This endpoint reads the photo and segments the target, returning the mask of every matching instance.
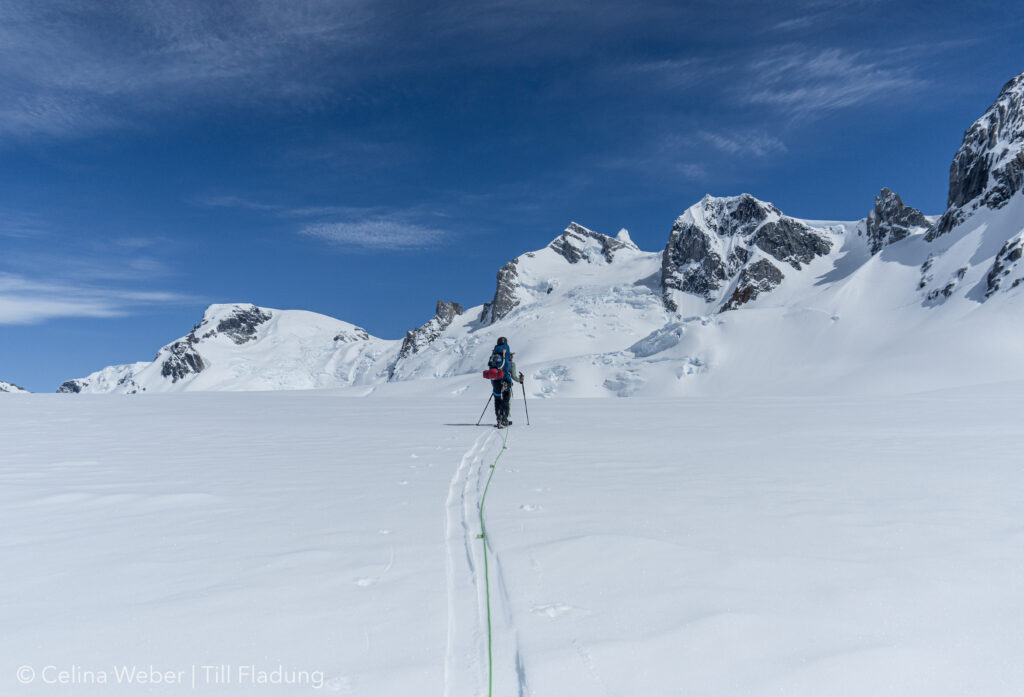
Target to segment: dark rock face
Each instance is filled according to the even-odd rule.
[[[662,283],[663,289],[671,288],[701,296],[710,301],[727,275],[725,266],[720,255],[713,251],[710,237],[696,226],[677,222],[674,226],[662,258]],[[674,312],[677,308],[668,295],[664,294],[666,304]]]
[[[737,285],[732,295],[722,308],[722,312],[733,310],[754,299],[760,294],[769,292],[780,284],[784,278],[782,272],[773,264],[764,258],[742,270]]]
[[[984,297],[988,298],[998,290],[1005,278],[1013,272],[1021,258],[1024,257],[1024,235],[1019,234],[1006,242],[998,253],[987,277],[987,289]],[[1021,282],[1018,278],[1011,287],[1015,287]]]
[[[521,303],[516,291],[518,286],[518,257],[502,266],[497,275],[497,286],[493,300],[484,305],[479,322],[486,324],[492,324],[506,316]]]
[[[398,361],[418,352],[435,340],[449,327],[456,317],[463,314],[463,307],[458,303],[438,300],[434,317],[422,326],[408,332],[403,342],[398,355]]]
[[[235,344],[243,344],[256,338],[257,327],[271,319],[271,313],[265,312],[254,305],[247,308],[238,308],[234,310],[230,317],[221,320],[216,327],[216,333],[225,335],[231,338]]]
[[[880,195],[876,196],[874,209],[867,215],[866,232],[871,253],[875,254],[887,245],[905,238],[917,229],[928,228],[928,221],[920,211],[905,204],[896,193],[887,188],[882,188]]]
[[[832,242],[801,223],[784,215],[774,206],[745,194],[739,197],[720,199],[705,197],[694,214],[680,217],[674,225],[662,257],[662,294],[666,306],[671,312],[679,309],[672,298],[672,290],[699,295],[709,302],[714,301],[720,289],[751,263],[757,249],[797,269],[831,250]],[[781,273],[771,262],[751,264],[751,271],[738,286],[749,289],[751,295],[741,302],[734,303],[734,297],[726,302],[729,310],[757,296],[755,292],[767,292],[781,281]],[[772,285],[776,272],[780,279]],[[742,299],[745,289],[735,301]]]
[[[583,261],[591,261],[590,251],[598,250],[601,257],[608,263],[612,263],[616,252],[625,249],[638,249],[630,242],[624,242],[590,230],[573,222],[563,232],[561,236],[550,243],[549,247],[565,258],[570,263],[574,264]]]
[[[80,380],[69,380],[61,384],[57,389],[57,393],[72,394],[77,394],[82,391],[83,385]]]
[[[770,215],[780,213],[773,207],[745,194],[733,199],[716,199],[706,196],[700,204],[705,225],[681,217],[674,224],[662,258],[662,286],[664,303],[672,312],[678,309],[669,291],[673,289],[701,296],[710,302],[725,280],[738,271],[749,257],[749,249],[737,245],[725,260],[718,251],[719,245],[716,237],[746,237],[756,230]]]
[[[810,228],[792,219],[783,217],[776,222],[770,222],[761,227],[750,240],[755,245],[780,261],[788,263],[797,270],[801,270],[801,264],[810,263],[815,257],[828,254],[832,246],[831,242],[812,232]]]
[[[928,233],[926,239],[931,241],[948,232],[981,206],[996,210],[1006,205],[1012,197],[1024,191],[1024,73],[1006,83],[995,103],[968,129],[950,167],[950,183],[946,212]]]
[[[161,367],[161,375],[166,378],[171,378],[172,384],[190,375],[200,373],[206,366],[202,358],[194,347],[199,341],[195,338],[195,330],[181,340],[175,342],[164,348],[158,356],[165,354],[169,354],[164,360]]]

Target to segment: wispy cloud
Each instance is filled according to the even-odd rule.
[[[311,224],[301,228],[300,234],[344,246],[373,250],[392,250],[399,251],[421,249],[435,246],[442,243],[449,235],[444,231],[398,220],[378,219],[353,222],[336,222]]]
[[[723,69],[702,58],[676,58],[670,59],[640,61],[617,66],[609,70],[599,66],[595,67],[602,78],[625,85],[635,90],[678,91],[688,89],[721,73]]]
[[[7,210],[0,213],[0,237],[22,238],[39,236],[47,233],[48,225],[42,217],[31,213]]]
[[[258,211],[267,211],[272,212],[284,210],[280,205],[258,201],[243,197],[234,195],[220,195],[218,196],[202,196],[194,198],[190,202],[202,207],[217,208],[244,209]]]
[[[319,0],[295,0],[288,2],[261,2],[181,0],[174,2],[93,3],[86,0],[40,0],[32,3],[0,0],[0,129],[3,134],[75,135],[98,129],[132,124],[142,114],[177,108],[184,101],[208,103],[250,103],[273,99],[308,102],[324,98],[322,83],[324,60],[353,50],[369,39],[358,29],[366,20],[368,3]]]
[[[377,250],[391,250],[395,251],[423,249],[440,245],[452,236],[450,231],[421,223],[425,219],[445,219],[450,217],[443,206],[413,207],[395,211],[380,207],[366,207],[331,205],[288,205],[284,203],[259,201],[245,196],[223,195],[219,196],[202,196],[191,199],[197,205],[251,210],[272,217],[293,221],[302,226],[296,231],[301,235],[318,239],[340,246],[368,251]]]
[[[698,135],[701,140],[717,149],[730,155],[740,155],[758,157],[765,157],[773,154],[784,153],[787,149],[785,144],[781,139],[764,132],[750,131],[717,132],[701,131]]]
[[[378,208],[332,205],[288,205],[282,202],[266,201],[244,196],[232,195],[204,195],[189,198],[188,202],[202,207],[231,209],[252,211],[281,218],[300,219],[340,217],[353,218],[366,218],[383,214],[383,210]]]
[[[778,52],[773,56],[755,61],[751,67],[756,78],[739,95],[741,100],[751,104],[773,106],[796,117],[813,118],[834,111],[879,101],[923,89],[927,83],[916,75],[913,65],[905,61],[906,55],[900,52],[880,53],[850,52],[838,49],[810,50],[799,48],[788,48]]]
[[[601,37],[618,35],[625,27],[666,26],[679,13],[659,7],[626,7],[612,0],[574,0],[554,4],[537,0],[457,0],[439,5],[383,0],[203,0],[95,2],[91,0],[0,0],[0,135],[21,137],[34,135],[77,136],[108,128],[130,128],[145,124],[147,115],[166,113],[200,113],[211,106],[232,105],[273,109],[285,106],[312,109],[350,99],[379,98],[380,77],[443,70],[451,66],[531,63],[554,56],[587,57]]]
[[[108,318],[126,316],[144,307],[162,304],[189,302],[193,299],[179,293],[133,291],[57,282],[38,281],[17,274],[0,273],[0,325],[33,324],[59,318]]]

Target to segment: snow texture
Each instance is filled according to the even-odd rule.
[[[495,472],[486,507],[494,633],[495,695],[741,696],[905,695],[1015,697],[1024,681],[1022,501],[1024,474],[1017,458],[1022,382],[991,386],[885,398],[700,398],[609,400],[535,400],[527,428],[517,392],[509,444]],[[483,485],[501,446],[501,432],[472,426],[487,391],[441,398],[432,383],[402,381],[360,400],[358,388],[299,392],[165,394],[139,397],[32,395],[0,402],[0,419],[7,429],[0,471],[0,527],[4,552],[3,597],[0,677],[10,694],[49,695],[59,687],[41,682],[46,666],[79,674],[64,692],[79,695],[192,693],[231,695],[316,693],[317,680],[327,694],[470,697],[486,694],[486,632],[478,508]],[[82,676],[125,666],[180,674],[183,685],[88,685]],[[248,669],[291,676],[301,684],[253,686]],[[15,683],[19,665],[37,671],[32,684]],[[202,666],[223,666],[232,682],[220,682]]]

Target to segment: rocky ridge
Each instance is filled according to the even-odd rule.
[[[435,314],[428,322],[415,329],[408,331],[399,351],[397,360],[401,360],[417,352],[438,338],[452,323],[455,318],[463,314],[463,307],[460,303],[438,300],[436,305]]]
[[[879,195],[875,197],[875,206],[867,216],[865,227],[871,253],[875,254],[888,245],[901,240],[913,234],[925,232],[930,223],[918,209],[905,205],[900,196],[888,188],[883,188]]]
[[[999,209],[1006,205],[1013,196],[1024,191],[1024,74],[1020,74],[1005,84],[995,102],[965,133],[960,147],[954,157],[950,169],[947,210],[926,234],[929,242],[949,232],[980,208]]]

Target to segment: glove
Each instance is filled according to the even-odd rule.
[[[524,375],[521,373],[519,373],[518,381],[522,384],[524,381]]]

